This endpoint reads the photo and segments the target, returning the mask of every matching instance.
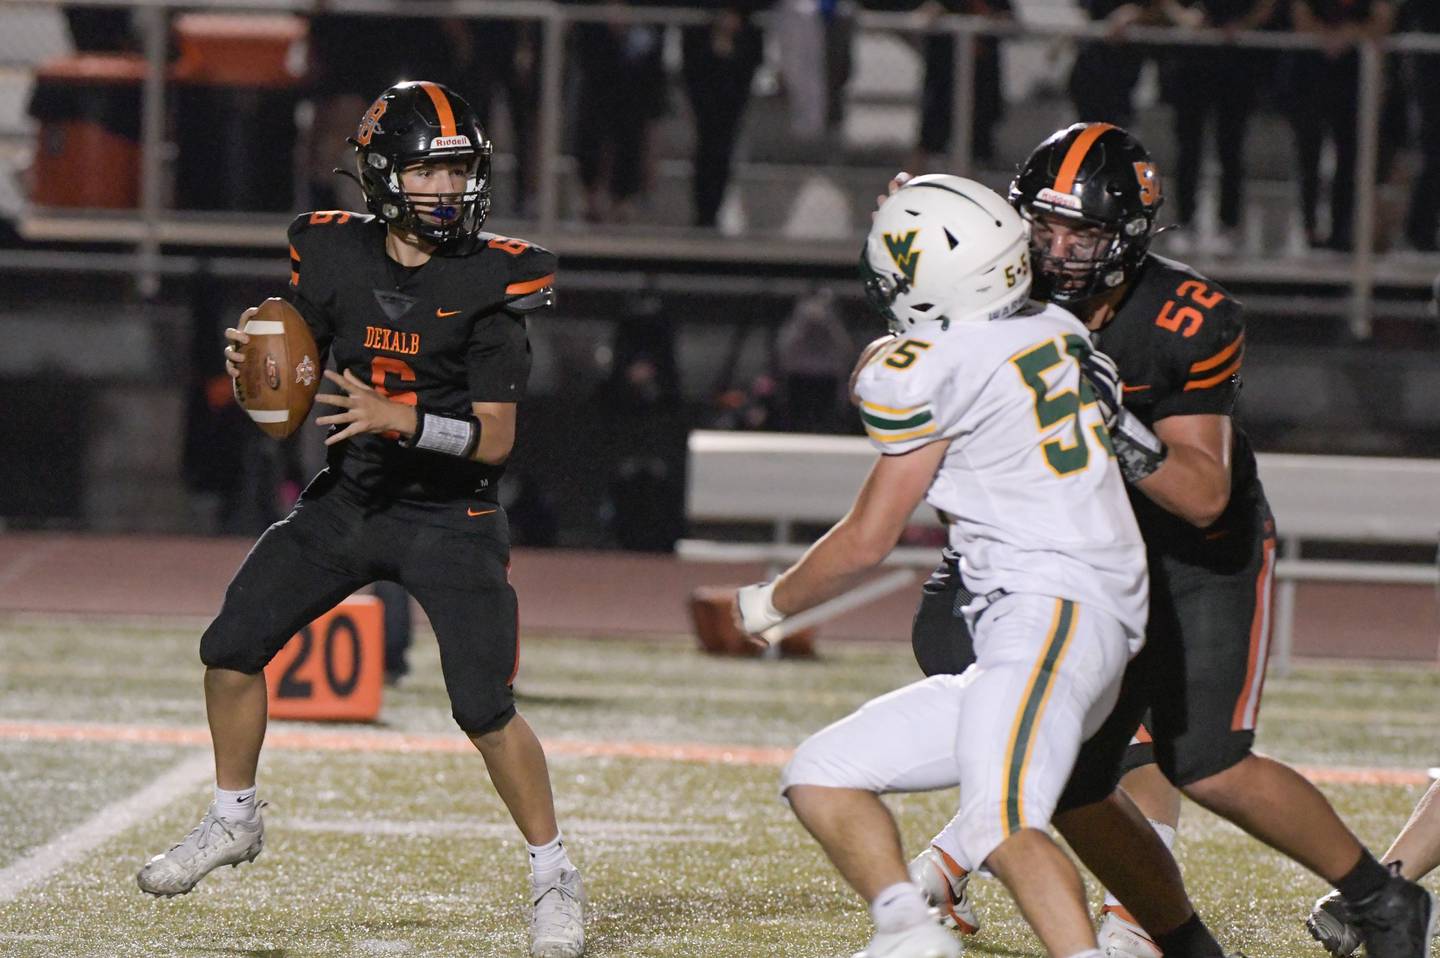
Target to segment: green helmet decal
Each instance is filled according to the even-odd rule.
[[[887,247],[898,268],[913,285],[915,281],[916,273],[920,251],[910,251],[919,230],[910,230],[903,235],[884,233],[883,237]]]

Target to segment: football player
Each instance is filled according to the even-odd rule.
[[[417,80],[388,88],[366,111],[351,141],[369,214],[332,211],[303,214],[290,226],[290,298],[335,366],[325,374],[344,392],[318,397],[336,408],[316,421],[329,427],[327,465],[308,486],[290,515],[263,534],[229,585],[221,610],[199,643],[217,772],[214,800],[199,825],[178,844],[147,862],[137,876],[142,890],[157,895],[185,894],[214,867],[253,860],[262,850],[263,830],[254,782],[267,719],[263,667],[299,628],[361,586],[380,579],[397,582],[422,605],[435,630],[454,719],[481,753],[493,783],[526,841],[532,880],[531,954],[540,958],[573,958],[583,953],[582,884],[557,825],[545,757],[535,733],[515,709],[512,687],[518,665],[518,601],[508,581],[509,540],[497,486],[515,439],[516,405],[524,394],[531,361],[526,316],[552,303],[556,257],[527,242],[481,232],[490,204],[490,146],[466,102],[441,85]],[[228,329],[227,372],[236,377],[246,333]]]
[[[1147,548],[1151,588],[1146,650],[1131,663],[1115,712],[1083,749],[1056,823],[1109,794],[1119,771],[1167,845],[1173,840],[1179,800],[1166,782],[1334,884],[1372,955],[1425,955],[1435,908],[1428,892],[1378,863],[1341,821],[1319,790],[1288,766],[1251,751],[1267,657],[1275,530],[1248,440],[1232,421],[1244,351],[1242,308],[1225,289],[1184,265],[1148,252],[1162,198],[1158,175],[1145,149],[1122,128],[1082,122],[1053,134],[1024,162],[1010,188],[1010,201],[1029,223],[1037,297],[1072,309],[1088,327],[1098,349],[1087,363]],[[952,552],[927,584],[914,634],[917,658],[928,673],[961,670],[976,656],[959,611],[975,600],[966,562]],[[932,896],[964,924],[976,925],[963,899],[965,876],[954,852],[964,846],[963,822],[953,822],[913,865]],[[1178,953],[1170,941],[1154,941],[1110,899],[1102,928],[1110,954],[1146,957]],[[1063,829],[1083,860],[1135,844],[1136,836],[1104,827]],[[1119,855],[1119,875],[1101,874],[1114,891],[1116,877],[1145,888],[1138,871],[1156,863],[1146,855]],[[1126,751],[1145,717],[1142,742]]]
[[[870,300],[898,335],[861,370],[856,388],[866,431],[880,454],[849,513],[777,580],[739,590],[737,604],[745,632],[759,636],[789,617],[838,594],[886,557],[922,498],[953,517],[949,534],[979,595],[967,609],[978,660],[964,676],[936,675],[881,697],[803,742],[782,774],[781,792],[848,882],[868,901],[876,929],[864,958],[946,958],[962,954],[960,942],[941,927],[918,885],[909,880],[894,822],[877,795],[961,786],[959,863],[968,870],[984,866],[1003,881],[1052,958],[1100,958],[1079,875],[1046,830],[1083,740],[1101,726],[1117,697],[1126,664],[1142,643],[1148,593],[1143,547],[1096,403],[1080,368],[1091,347],[1084,327],[1064,309],[1032,302],[1027,226],[1004,199],[974,181],[942,175],[913,179],[880,207],[860,261]]]

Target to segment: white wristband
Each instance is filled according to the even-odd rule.
[[[773,603],[773,595],[776,584],[775,580],[767,583],[745,586],[737,591],[737,603],[743,627],[748,634],[759,635],[784,620],[785,616],[776,609]]]
[[[417,430],[407,443],[409,447],[467,459],[472,453],[479,438],[478,423],[473,419],[462,419],[447,417],[423,411],[417,414]]]

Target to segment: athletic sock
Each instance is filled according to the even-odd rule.
[[[877,931],[881,933],[893,933],[918,925],[929,919],[930,910],[921,889],[911,882],[901,882],[882,890],[870,904],[870,911]]]
[[[533,877],[536,882],[545,883],[557,880],[563,870],[574,868],[565,849],[562,833],[557,832],[556,837],[549,842],[538,846],[526,845]]]
[[[1172,849],[1176,838],[1176,829],[1166,824],[1152,820],[1148,820],[1151,827],[1159,836],[1167,849]],[[1117,913],[1124,920],[1132,924],[1139,925],[1122,907],[1117,899],[1107,889],[1104,901],[1103,910]]]
[[[234,791],[222,789],[217,785],[214,790],[214,797],[217,815],[222,818],[235,823],[241,823],[253,821],[257,815],[256,786]]]
[[[1219,958],[1224,954],[1223,950],[1200,918],[1197,913],[1192,913],[1189,919],[1177,928],[1167,933],[1155,936],[1154,940],[1166,958]]]
[[[1335,882],[1335,887],[1348,904],[1359,907],[1368,899],[1375,895],[1389,880],[1390,872],[1374,858],[1368,850],[1362,849],[1361,855],[1355,866],[1344,876]]]

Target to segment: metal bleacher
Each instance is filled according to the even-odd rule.
[[[339,12],[433,16],[524,17],[542,22],[548,58],[541,101],[542,177],[536,210],[524,218],[497,196],[496,228],[521,232],[577,260],[698,266],[775,265],[836,271],[853,263],[855,238],[867,222],[876,191],[908,155],[916,129],[920,62],[914,41],[925,30],[949,31],[956,37],[963,95],[971,57],[966,39],[978,32],[1008,35],[1006,80],[1013,102],[997,133],[1000,157],[1018,159],[1047,132],[1070,120],[1068,103],[1059,92],[1074,39],[1099,35],[1067,0],[1025,0],[1017,5],[1019,25],[1009,27],[970,17],[947,17],[932,25],[914,15],[859,13],[854,77],[847,91],[848,118],[842,136],[828,142],[796,145],[789,138],[784,98],[776,92],[773,72],[762,69],[739,149],[735,179],[719,232],[689,228],[690,124],[683,96],[672,96],[672,111],[655,131],[659,154],[654,185],[636,223],[599,226],[580,223],[574,163],[564,152],[564,31],[577,20],[619,16],[677,26],[704,21],[708,14],[692,7],[605,8],[527,0],[337,0],[326,7]],[[238,260],[217,265],[217,272],[271,271],[279,267],[245,262],[241,254],[282,249],[284,214],[224,214],[167,210],[163,201],[171,154],[162,120],[146,120],[148,176],[140,210],[113,213],[23,207],[16,173],[34,132],[23,112],[33,65],[68,49],[58,0],[25,0],[0,6],[0,214],[16,220],[31,249],[0,251],[0,263],[46,269],[134,271],[142,292],[154,293],[161,276],[190,270],[185,248],[230,249]],[[1426,315],[1413,292],[1428,288],[1440,266],[1435,256],[1372,252],[1377,209],[1386,211],[1404,198],[1398,187],[1365,188],[1376,159],[1375,109],[1382,59],[1399,51],[1440,50],[1440,39],[1408,35],[1364,48],[1361,189],[1357,202],[1361,249],[1351,257],[1303,251],[1298,236],[1289,132],[1282,117],[1260,115],[1251,134],[1249,197],[1244,243],[1230,256],[1200,250],[1186,258],[1224,282],[1281,287],[1306,286],[1322,293],[1306,307],[1348,315],[1353,329],[1363,337],[1376,311],[1411,319]],[[311,0],[106,0],[105,5],[132,6],[151,57],[164,57],[166,14],[174,9],[305,14]],[[1154,102],[1153,81],[1142,83],[1139,131],[1164,167],[1171,155],[1168,108]],[[947,165],[1003,188],[1010,168],[974,169],[964,122]],[[1129,36],[1138,42],[1218,43],[1204,31],[1137,29]],[[53,246],[116,243],[129,251],[102,261]],[[1243,44],[1284,48],[1307,43],[1289,35],[1255,33],[1240,38]],[[147,112],[166,110],[163,70],[155,69],[146,93]],[[503,155],[497,174],[504,180],[510,157]],[[1201,236],[1210,219],[1202,204]],[[678,55],[671,30],[671,66]]]

